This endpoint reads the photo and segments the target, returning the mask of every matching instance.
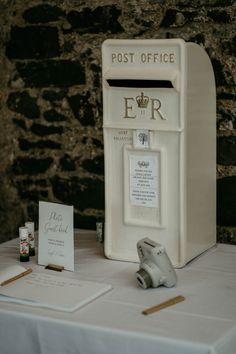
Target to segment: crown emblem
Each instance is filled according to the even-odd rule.
[[[136,101],[138,105],[139,108],[147,108],[148,102],[149,102],[149,98],[148,96],[144,96],[144,94],[145,93],[141,92],[141,95],[136,97]]]

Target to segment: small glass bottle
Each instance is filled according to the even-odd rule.
[[[34,230],[34,222],[25,222],[25,227],[29,228],[28,229],[29,248],[29,256],[35,256],[35,247]]]
[[[28,262],[29,260],[29,249],[28,232],[28,228],[26,227],[20,227],[19,229],[20,247],[20,261],[23,262]]]

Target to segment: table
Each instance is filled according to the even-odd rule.
[[[56,275],[59,276],[111,283],[114,289],[76,312],[70,313],[0,302],[0,332],[1,354],[127,354],[227,354],[236,354],[236,247],[231,245],[219,244],[194,260],[185,267],[177,270],[178,282],[174,288],[161,287],[154,289],[143,289],[138,286],[134,275],[138,268],[138,264],[108,260],[104,257],[102,245],[96,242],[95,231],[75,230],[75,272],[65,271]],[[18,240],[14,239],[0,245],[0,264],[18,262],[19,249]],[[150,315],[146,316],[141,313],[143,309],[178,295],[184,295],[187,300]],[[33,257],[28,265],[43,272],[52,272],[36,264],[37,258]]]

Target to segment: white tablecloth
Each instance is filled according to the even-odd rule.
[[[27,306],[0,302],[0,354],[7,354],[133,354],[236,354],[236,247],[220,244],[199,257],[182,269],[177,269],[178,283],[174,288],[169,289],[164,287],[144,290],[137,285],[134,274],[138,268],[138,264],[108,260],[103,257],[102,245],[95,242],[95,233],[91,231],[75,231],[75,272],[65,271],[61,273],[54,272],[52,275],[105,282],[113,285],[113,290],[81,309],[73,313],[68,313],[31,307]],[[7,263],[11,264],[18,262],[19,251],[18,240],[16,239],[0,245],[0,264]],[[141,311],[145,308],[166,300],[177,295],[185,295],[185,301],[148,316],[143,315]],[[51,272],[36,264],[37,257],[33,257],[27,266],[32,266],[34,271]]]

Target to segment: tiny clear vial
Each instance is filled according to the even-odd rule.
[[[20,247],[20,261],[23,262],[28,262],[29,260],[29,247],[28,232],[28,228],[26,227],[20,227],[19,229]]]
[[[34,222],[25,222],[25,227],[29,228],[28,229],[28,233],[29,247],[29,256],[35,256],[35,247],[34,230]]]

